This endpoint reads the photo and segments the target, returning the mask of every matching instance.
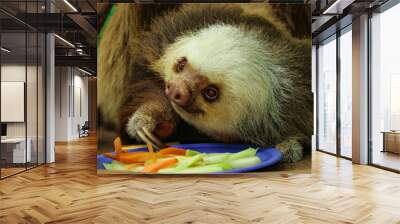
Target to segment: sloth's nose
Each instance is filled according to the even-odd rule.
[[[168,98],[175,103],[181,106],[186,106],[190,103],[191,93],[191,92],[188,85],[186,84],[184,80],[175,80],[167,83],[166,84],[165,92]]]

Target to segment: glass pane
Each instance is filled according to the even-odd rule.
[[[400,170],[400,100],[400,64],[398,58],[398,52],[400,52],[400,46],[398,42],[400,38],[400,30],[393,27],[398,27],[398,21],[400,21],[400,4],[399,4],[380,14],[374,15],[371,20],[372,30],[372,78],[371,82],[372,94],[371,105],[372,133],[372,163],[393,169]]]
[[[351,29],[349,31],[340,36],[340,70],[341,68],[340,77],[340,110],[341,132],[341,155],[347,157],[352,158],[352,34]]]
[[[336,153],[336,41],[335,37],[332,37],[332,40],[327,42],[320,45],[318,49],[318,149],[332,153]]]
[[[38,70],[37,65],[38,61],[37,52],[38,38],[36,32],[27,32],[28,44],[28,51],[27,73],[27,83],[26,81],[27,89],[26,101],[27,105],[27,141],[29,145],[28,150],[30,147],[30,160],[28,160],[28,167],[32,167],[37,165],[37,144],[38,121],[37,117],[38,113],[37,109],[37,93],[38,89],[37,85],[38,75]]]
[[[1,147],[1,155],[2,177],[8,176],[21,171],[25,170],[26,161],[30,160],[29,144],[26,144],[25,99],[26,83],[26,32],[22,32],[18,33],[1,33],[1,43],[2,47],[8,49],[7,51],[2,50],[1,65],[1,120],[5,130],[2,134]],[[28,146],[28,151],[26,150],[26,146]]]
[[[45,35],[39,32],[38,39],[39,37],[38,46],[38,61],[39,59],[38,68],[38,164],[42,164],[45,163],[45,68],[45,56],[46,58],[45,49]]]

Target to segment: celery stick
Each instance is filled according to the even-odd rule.
[[[143,170],[144,168],[144,166],[139,166],[137,167],[136,167],[128,171],[136,172],[139,172]]]
[[[113,170],[113,165],[110,163],[103,163],[103,167],[104,166],[106,170]]]
[[[125,166],[121,163],[114,160],[112,163],[114,171],[115,170],[127,170]]]
[[[199,154],[192,157],[186,158],[178,158],[178,163],[176,167],[177,170],[182,170],[194,165],[196,163],[199,161],[201,161],[204,156],[202,155],[204,154]]]
[[[235,160],[229,161],[229,163],[232,167],[233,168],[244,168],[248,167],[253,166],[261,162],[260,158],[256,156],[252,156],[252,157],[243,158]]]
[[[226,161],[227,161],[229,155],[227,154],[221,154],[217,155],[205,156],[203,159],[205,165],[212,164],[220,163]]]
[[[233,153],[204,153],[204,157],[217,156],[226,155],[230,155]]]
[[[157,172],[159,173],[164,174],[170,174],[177,173],[177,169],[175,168],[163,168],[165,169],[161,169]]]
[[[247,148],[247,149],[237,153],[232,154],[229,156],[229,160],[235,160],[244,158],[249,157],[255,156],[257,151],[257,149],[251,148]]]
[[[200,152],[193,150],[187,149],[185,153],[185,156],[194,156],[200,154]]]
[[[118,162],[112,161],[112,163],[103,163],[103,164],[107,171],[108,170],[126,170],[126,169],[122,164]]]
[[[225,170],[229,170],[232,169],[232,165],[231,167],[230,163],[226,162],[220,162],[222,163],[214,164],[220,166],[221,167]]]
[[[214,165],[210,165],[195,167],[193,167],[178,171],[177,173],[183,174],[187,174],[191,173],[195,174],[196,173],[207,173],[218,172],[222,172],[225,170],[222,167],[216,164],[212,164]]]

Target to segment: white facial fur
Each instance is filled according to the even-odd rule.
[[[225,136],[237,137],[239,134],[235,128],[241,114],[245,112],[250,112],[256,115],[262,115],[265,110],[274,103],[270,97],[272,93],[271,84],[274,78],[269,75],[270,71],[265,61],[273,56],[269,55],[266,49],[268,45],[262,39],[259,32],[246,30],[242,28],[230,25],[220,24],[207,27],[197,32],[185,35],[180,38],[166,50],[163,56],[156,66],[160,71],[166,81],[178,78],[180,74],[176,74],[172,68],[176,61],[183,56],[187,58],[188,62],[199,74],[207,77],[211,83],[218,83],[222,85],[220,92],[220,97],[218,101],[213,103],[209,103],[203,100],[200,96],[196,98],[196,104],[200,106],[206,113],[202,115],[195,115],[188,113],[180,108],[175,106],[177,113],[185,120],[204,132],[216,134],[220,133]]]

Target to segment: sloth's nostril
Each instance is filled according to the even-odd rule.
[[[175,97],[176,100],[178,100],[182,97],[181,96],[180,94],[176,94]]]

